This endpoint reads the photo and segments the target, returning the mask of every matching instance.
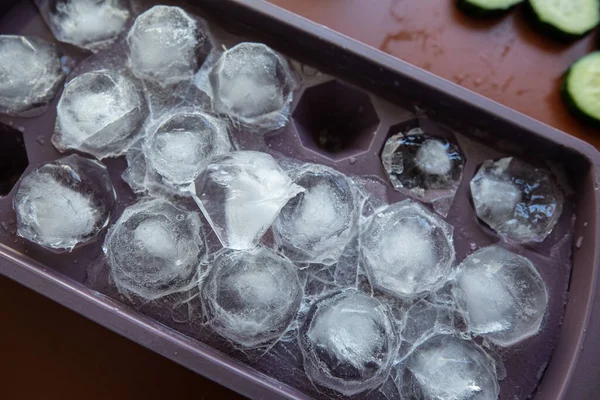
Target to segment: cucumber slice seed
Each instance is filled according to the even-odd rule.
[[[585,117],[589,120],[600,122],[600,51],[596,51],[580,59],[573,64],[569,70],[566,76],[563,88],[563,95],[567,104],[577,112]]]
[[[529,0],[529,5],[531,9],[540,22],[547,24],[566,35],[580,36],[583,35],[600,23],[600,0]]]
[[[505,10],[510,8],[519,3],[523,2],[523,0],[462,0],[463,2],[468,4],[469,6],[478,8],[482,11]]]

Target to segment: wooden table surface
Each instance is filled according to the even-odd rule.
[[[518,10],[498,21],[478,21],[465,17],[455,9],[453,0],[270,0],[274,3],[418,66],[600,147],[600,136],[596,130],[584,126],[571,117],[560,102],[559,91],[562,75],[571,63],[594,48],[596,40],[595,33],[571,45],[561,45],[546,38],[531,29]],[[158,398],[181,399],[237,398],[235,394],[109,331],[5,278],[0,278],[0,398],[9,400],[16,399],[151,399]]]

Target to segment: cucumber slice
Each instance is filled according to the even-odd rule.
[[[563,98],[570,110],[583,119],[596,125],[600,125],[600,51],[596,51],[580,59],[573,64],[566,75],[563,84],[562,92]]]
[[[523,2],[525,0],[458,0],[458,6],[467,13],[476,16],[488,17],[500,16],[516,5]]]
[[[528,0],[528,8],[531,14],[540,27],[560,39],[576,39],[583,36],[600,23],[600,0]]]

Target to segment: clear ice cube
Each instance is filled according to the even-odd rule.
[[[200,263],[207,251],[204,235],[199,215],[176,206],[166,200],[156,199],[138,203],[126,208],[121,216],[110,228],[106,237],[103,249],[106,256],[111,275],[118,289],[124,294],[134,294],[146,300],[154,300],[169,294],[190,289],[197,284]]]
[[[0,88],[0,112],[12,115],[20,115],[46,105],[54,98],[65,76],[62,67],[58,50],[54,45],[38,38],[32,37],[5,35],[0,35]]]
[[[98,51],[115,41],[117,37],[124,28],[131,15],[128,0],[35,0],[41,13],[53,34],[59,41],[72,44],[79,47],[94,51]]]
[[[353,289],[348,289],[323,297],[313,304],[299,333],[299,341],[304,360],[305,372],[311,380],[323,386],[349,396],[368,390],[374,389],[381,385],[387,378],[398,348],[398,334],[391,312],[388,307],[375,298],[368,296]]]
[[[472,342],[459,339],[450,335],[439,335],[430,339],[421,345],[411,354],[406,363],[406,368],[401,379],[401,391],[403,398],[425,400],[497,400],[500,392],[494,359],[483,350]]]
[[[99,162],[76,155],[70,155],[35,169],[22,179],[13,200],[13,205],[17,218],[17,232],[19,236],[47,248],[72,250],[77,244],[90,241],[107,225],[116,200],[116,194],[105,166]]]
[[[365,267],[373,286],[393,296],[408,298],[437,290],[447,282],[454,267],[455,255],[452,236],[452,227],[440,218],[416,203],[406,200],[378,210],[366,222],[361,232],[361,264]]]
[[[151,81],[163,86],[171,85],[186,80],[191,80],[198,68],[206,58],[212,49],[212,42],[202,21],[192,16],[179,7],[157,5],[138,16],[127,36],[127,43],[129,47],[129,58],[131,69],[138,78]]]
[[[458,146],[445,138],[430,136],[420,128],[414,128],[405,133],[400,133],[389,138],[386,143],[381,156],[381,160],[388,177],[395,189],[434,204],[434,208],[444,217],[448,211],[461,180],[465,159]],[[435,201],[443,198],[442,202]]]
[[[93,155],[99,159],[118,156],[124,154],[135,139],[144,122],[147,115],[147,109],[145,101],[133,80],[116,72],[107,70],[100,70],[84,73],[67,83],[57,107],[57,116],[55,130],[52,141],[56,148],[62,152],[72,149]]]
[[[255,246],[276,218],[283,206],[292,198],[304,190],[300,186],[296,185],[269,154],[253,151],[237,151],[215,158],[199,176],[196,180],[194,198],[224,247],[234,249],[247,249]]]
[[[472,199],[478,217],[504,238],[522,242],[541,242],[549,235],[558,221],[562,212],[563,202],[563,196],[547,170],[540,168],[536,168],[518,159],[510,157],[496,160],[486,160],[470,183]]]
[[[133,146],[128,153],[128,168],[124,174],[124,178],[136,192],[148,192],[153,195],[159,193],[162,187],[181,195],[186,194],[189,187],[214,157],[225,154],[233,149],[227,131],[226,124],[219,120],[201,112],[190,110],[180,110],[162,117],[156,125],[144,139],[141,146]],[[143,162],[138,158],[143,157]]]
[[[295,84],[289,65],[285,59],[264,44],[254,43],[241,43],[223,52],[214,65],[206,67],[209,71],[200,71],[197,79],[198,86],[213,98],[213,106],[216,112],[229,116],[235,121],[260,131],[267,131],[279,128],[286,124],[289,116],[289,110]]]
[[[260,246],[253,249],[243,251],[224,249],[216,256],[207,277],[202,282],[200,294],[204,315],[209,326],[220,335],[243,348],[252,348],[275,340],[284,334],[290,324],[295,318],[300,306],[303,294],[297,273],[297,268],[290,260],[268,248]]]
[[[330,265],[337,261],[350,238],[358,218],[358,208],[353,185],[346,176],[330,168],[314,164],[309,164],[290,172],[293,182],[304,188],[304,192],[300,193],[286,204],[281,211],[273,226],[276,241],[287,256],[295,262],[310,263],[318,263]]]
[[[456,281],[455,294],[458,303],[466,312],[470,329],[474,334],[483,336],[499,346],[507,347],[539,333],[548,302],[548,295],[544,282],[532,263],[526,258],[510,252],[498,246],[490,246],[477,251],[464,260],[460,266]]]

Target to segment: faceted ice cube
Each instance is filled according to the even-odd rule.
[[[213,99],[215,111],[226,115],[243,124],[261,131],[267,131],[284,126],[287,122],[289,114],[289,108],[295,84],[288,64],[285,59],[264,44],[252,43],[241,43],[223,53],[209,72],[207,87],[202,87]]]
[[[383,165],[389,178],[395,189],[420,198],[435,205],[437,199],[450,197],[449,201],[444,201],[438,212],[445,216],[448,211],[461,180],[465,159],[457,145],[445,138],[429,136],[419,128],[415,128],[407,132],[394,135],[388,139],[381,156]]]
[[[361,233],[361,260],[369,275],[372,283],[375,287],[394,296],[403,297],[411,297],[437,290],[447,281],[452,270],[455,258],[452,235],[452,227],[437,216],[431,213],[421,206],[409,200],[405,200],[377,211],[367,222]]]
[[[484,222],[506,239],[524,242],[530,241],[541,242],[549,235],[556,224],[562,212],[563,197],[547,170],[533,167],[520,160],[511,157],[495,160],[489,160],[485,161],[471,182],[471,193],[477,216]]]
[[[60,56],[55,46],[39,38],[7,35],[0,35],[0,91],[0,113],[19,115],[36,108],[45,106],[53,99],[65,76],[61,65]]]
[[[57,117],[54,135],[52,141],[56,148],[62,152],[72,149],[91,154],[100,159],[124,154],[135,138],[147,115],[147,109],[145,101],[134,82],[130,79],[113,71],[100,70],[82,74],[67,83],[57,107]]]
[[[267,248],[260,246],[251,250],[241,251],[227,249],[218,254],[212,265],[211,269],[201,286],[201,297],[204,313],[210,327],[223,337],[245,348],[255,347],[278,338],[286,331],[298,312],[303,295],[295,265],[288,259]]]
[[[378,300],[352,289],[348,289],[322,298],[313,304],[300,331],[299,341],[304,359],[305,372],[311,380],[321,385],[349,396],[380,386],[387,378],[398,347],[398,335],[389,308]]]
[[[97,51],[115,41],[120,32],[124,29],[126,23],[131,15],[128,0],[35,0],[41,13],[54,35],[59,41],[69,43],[82,48]]]
[[[212,43],[203,22],[193,17],[178,7],[156,5],[137,17],[133,26],[129,32],[127,38],[130,54],[130,65],[135,75],[139,78],[152,81],[162,86],[170,85],[186,80],[191,80],[196,71],[206,58],[212,48]]]
[[[254,247],[274,221],[283,206],[304,189],[294,183],[271,156],[265,153],[250,151],[236,151],[215,158],[195,181],[195,193],[194,198],[224,247],[235,249],[246,249]]]
[[[116,200],[116,195],[105,166],[99,162],[76,155],[70,155],[36,169],[23,177],[12,203],[17,215],[18,235],[30,241],[51,249],[63,249],[72,250],[77,244],[89,241],[93,238],[108,224],[111,212]]]
[[[128,154],[128,168],[123,177],[132,187],[134,191],[156,193],[159,186],[166,186],[177,193],[184,194],[191,184],[214,157],[228,153],[232,148],[227,131],[226,126],[222,121],[203,113],[191,110],[185,110],[169,114],[160,119],[157,125],[143,141],[142,149],[132,148],[137,154]],[[142,168],[137,166],[140,149],[144,160]]]
[[[534,335],[539,332],[548,302],[548,294],[543,280],[531,262],[527,259],[496,246],[490,246],[473,253],[459,267],[459,272],[456,278],[455,295],[459,304],[466,312],[469,322],[470,330],[477,335],[484,336],[497,345],[507,347]]]
[[[207,251],[199,214],[179,208],[163,199],[156,199],[133,205],[125,209],[122,215],[109,230],[103,248],[112,276],[118,289],[126,293],[133,293],[147,300],[153,300],[169,294],[189,289],[197,283],[198,268]]]
[[[304,192],[300,193],[286,204],[280,213],[273,226],[276,241],[280,245],[287,256],[294,261],[305,263],[318,263],[330,265],[337,261],[349,239],[358,217],[358,209],[352,184],[344,175],[330,168],[313,164],[309,164],[289,174],[296,184],[304,188]]]
[[[500,390],[494,360],[480,348],[471,342],[459,339],[449,335],[440,335],[428,340],[416,349],[407,361],[401,387],[403,398],[429,400],[497,400]]]

